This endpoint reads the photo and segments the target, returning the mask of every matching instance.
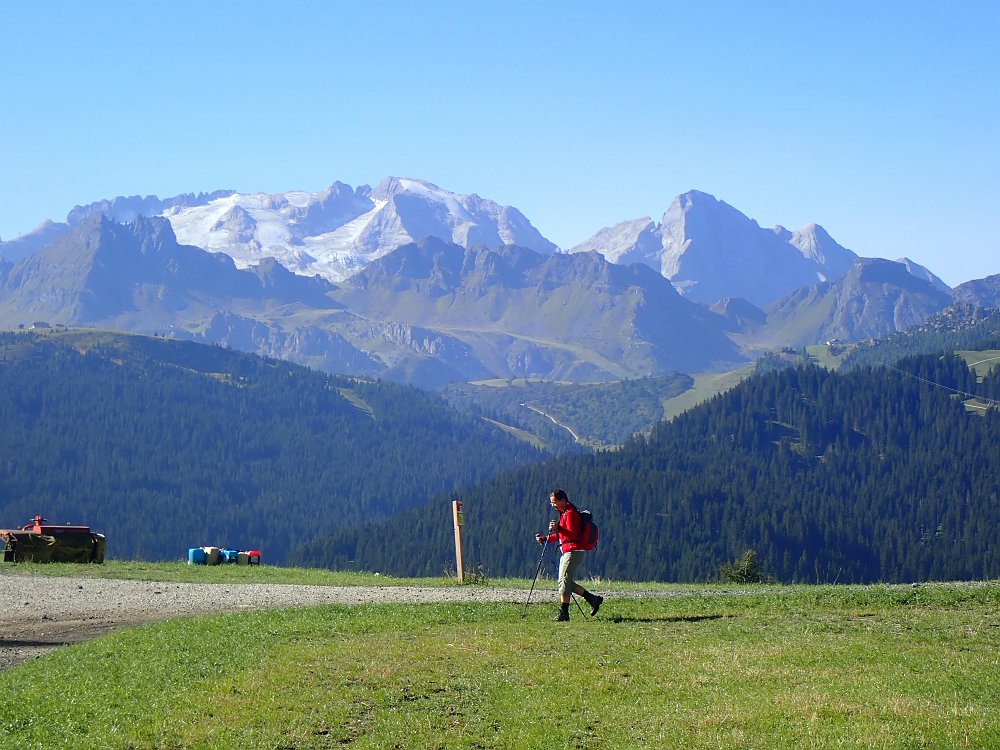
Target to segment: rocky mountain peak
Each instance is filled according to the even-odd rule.
[[[994,274],[983,279],[966,282],[956,287],[953,291],[955,299],[970,304],[978,305],[984,307],[1000,307],[1000,274]]]

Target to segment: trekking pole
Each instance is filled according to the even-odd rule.
[[[544,561],[548,544],[548,536],[546,536],[542,546],[542,550],[531,585],[528,596],[526,600],[522,614],[522,618],[526,615],[527,609],[538,577]]]

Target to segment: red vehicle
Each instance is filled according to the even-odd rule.
[[[92,531],[89,526],[75,525],[51,525],[39,514],[28,524],[17,530],[0,529],[0,541],[3,545],[3,561],[8,562],[64,562],[103,563],[104,559],[106,540],[104,535]]]

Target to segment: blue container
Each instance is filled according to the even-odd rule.
[[[222,562],[227,563],[231,563],[235,564],[238,560],[238,551],[234,549],[225,549],[221,551]]]
[[[206,554],[204,549],[199,547],[200,548],[192,548],[188,550],[188,564],[206,564]]]

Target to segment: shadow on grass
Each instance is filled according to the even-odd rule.
[[[713,615],[673,616],[651,617],[632,617],[618,616],[606,618],[606,621],[617,624],[628,623],[651,623],[656,622],[679,623],[679,622],[692,623],[734,617],[734,615],[726,614],[715,614]]]

